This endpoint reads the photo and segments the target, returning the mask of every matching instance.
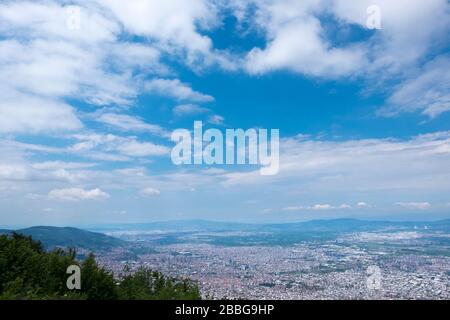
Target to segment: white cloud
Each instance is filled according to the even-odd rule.
[[[286,207],[281,210],[286,211],[318,211],[337,210],[345,210],[352,209],[352,206],[347,204],[343,204],[336,206],[335,206],[328,204],[314,204],[316,205],[308,206],[296,206]]]
[[[109,68],[108,59],[114,50],[108,51],[107,44],[95,43],[85,46],[75,42],[66,40],[34,38],[30,37],[27,42],[21,42],[16,39],[4,40],[0,41],[0,63],[0,77],[4,94],[17,91],[32,96],[55,100],[58,99],[75,97],[96,105],[120,104],[124,105],[129,104],[131,99],[135,98],[138,92],[136,82],[129,74],[127,70],[115,73]]]
[[[52,161],[46,161],[44,162],[36,163],[32,164],[32,167],[36,169],[43,170],[52,170],[71,169],[79,169],[88,168],[98,165],[94,163],[80,162],[74,162]]]
[[[7,1],[0,4],[0,31],[3,37],[0,41],[0,118],[2,122],[0,126],[2,132],[25,132],[35,133],[81,129],[81,124],[73,108],[62,101],[66,98],[73,97],[94,103],[125,103],[129,97],[135,96],[135,90],[128,84],[129,80],[126,75],[110,73],[104,70],[103,59],[107,52],[101,45],[114,40],[117,29],[114,23],[91,10],[84,10],[83,32],[76,32],[67,28],[65,7],[52,1],[35,3],[26,1],[18,2]]]
[[[280,70],[288,70],[305,75],[328,79],[347,77],[365,80],[370,89],[383,87],[387,82],[394,79],[401,82],[381,112],[386,115],[419,111],[432,118],[450,110],[448,93],[450,81],[448,77],[448,58],[437,58],[435,62],[422,65],[432,57],[447,46],[450,27],[450,13],[448,0],[401,0],[397,1],[385,0],[335,0],[331,1],[319,0],[298,1],[294,0],[277,0],[247,1],[235,0],[228,4],[238,21],[246,23],[249,32],[257,32],[265,38],[265,44],[251,49],[244,59],[245,70],[251,74],[260,74]],[[380,8],[382,30],[368,31],[364,37],[352,37],[353,32],[367,29],[368,8],[375,5]]]
[[[5,96],[5,92],[0,92],[0,133],[18,133],[27,132],[36,133],[72,130],[82,129],[83,125],[77,117],[73,108],[67,104],[53,101],[49,99],[44,99],[18,94]],[[0,91],[2,86],[0,84]]]
[[[447,71],[450,70],[450,58],[446,56],[444,57],[439,57],[425,65],[424,68],[396,87],[394,92],[387,101],[387,106],[380,110],[380,115],[390,116],[397,115],[402,112],[412,112],[419,111],[431,118],[434,118],[445,112],[450,111],[450,73]]]
[[[174,115],[178,117],[196,115],[207,113],[210,111],[208,108],[202,107],[198,105],[192,104],[184,104],[180,105],[177,105],[173,110]]]
[[[284,69],[310,75],[319,76],[332,77],[355,74],[366,64],[364,48],[359,45],[350,45],[345,48],[334,48],[323,39],[321,25],[319,20],[312,16],[304,16],[304,12],[299,12],[299,16],[296,20],[291,17],[292,12],[288,5],[276,2],[272,8],[278,16],[283,10],[283,17],[268,17],[269,21],[264,21],[264,26],[270,36],[266,48],[262,49],[258,48],[254,48],[247,56],[246,68],[251,73],[265,73],[269,71]],[[285,23],[280,23],[278,19],[286,20]],[[271,21],[274,19],[278,21]]]
[[[338,18],[347,23],[353,23],[362,27],[366,26],[367,16],[366,11],[369,6],[376,5],[380,8],[382,29],[374,34],[367,42],[369,45],[367,54],[371,57],[371,64],[370,68],[374,68],[379,76],[383,76],[382,72],[386,73],[399,72],[406,66],[414,66],[432,49],[443,45],[450,26],[448,4],[447,0],[432,0],[428,1],[414,0],[399,0],[395,1],[385,0],[362,0],[357,2],[349,0],[333,0],[332,11]]]
[[[364,197],[371,201],[375,198],[380,199],[387,199],[412,194],[435,196],[442,196],[447,193],[450,187],[450,172],[442,169],[450,165],[450,132],[438,132],[433,134],[416,136],[406,140],[384,139],[375,139],[340,141],[333,141],[296,138],[283,139],[280,143],[280,171],[278,175],[267,177],[261,176],[258,170],[243,172],[230,172],[220,175],[222,184],[227,187],[247,187],[258,188],[269,185],[278,192],[294,194],[307,194],[326,193],[332,198],[345,200],[341,197]]]
[[[316,204],[311,207],[311,210],[329,210],[333,208],[331,205],[327,204]]]
[[[368,208],[371,206],[365,202],[358,202],[357,205],[358,208]]]
[[[142,167],[137,167],[139,168],[131,168],[119,169],[114,172],[116,172],[122,175],[129,176],[141,177],[145,177],[146,175],[146,169]]]
[[[159,94],[164,96],[168,96],[176,99],[181,101],[202,102],[209,102],[215,99],[211,96],[195,91],[188,85],[183,83],[177,79],[154,79],[149,81],[145,85],[145,89],[151,92]]]
[[[138,68],[142,71],[147,73],[166,74],[170,73],[170,68],[160,62],[161,52],[157,49],[147,44],[128,42],[119,42],[111,46],[111,57],[113,65],[123,70],[128,70],[131,68]]]
[[[67,7],[55,1],[4,1],[1,6],[0,15],[0,29],[7,35],[14,35],[20,31],[22,36],[43,37],[53,39],[59,39],[80,42],[87,44],[103,41],[109,41],[114,40],[115,34],[118,30],[118,26],[116,22],[107,18],[95,10],[86,3],[87,6],[81,6],[82,12],[82,29],[78,30],[72,30],[67,27],[68,12],[66,10]]]
[[[252,73],[263,73],[275,70],[286,69],[308,75],[323,77],[350,76],[375,73],[377,78],[396,73],[402,73],[405,66],[413,66],[433,48],[445,45],[444,38],[450,28],[448,4],[446,0],[433,0],[429,1],[413,0],[392,1],[388,0],[364,0],[355,2],[351,0],[336,0],[332,1],[312,0],[300,1],[290,0],[240,1],[236,0],[231,2],[236,16],[241,19],[245,17],[249,23],[264,35],[266,42],[264,48],[254,47],[247,56],[247,70]],[[331,34],[342,36],[351,33],[352,28],[365,28],[368,17],[367,8],[375,4],[380,8],[382,29],[359,41],[340,39]],[[332,34],[328,29],[333,29]]]
[[[140,118],[124,114],[110,113],[102,113],[99,117],[95,117],[96,120],[103,123],[119,129],[124,131],[139,132],[147,132],[158,135],[167,137],[170,136],[170,133],[158,125],[152,124],[147,123]]]
[[[184,50],[187,51],[187,57],[188,61],[193,62],[197,60],[198,56],[207,56],[212,48],[212,42],[208,37],[200,34],[198,28],[208,29],[217,23],[215,11],[213,7],[213,3],[201,0],[194,0],[187,2],[183,0],[167,0],[163,2],[156,0],[140,0],[134,1],[133,5],[119,0],[98,0],[99,3],[110,10],[121,23],[126,32],[149,38],[158,42],[160,47],[168,47],[176,52]]]
[[[137,141],[136,137],[122,137],[110,134],[77,134],[70,136],[79,141],[68,148],[68,152],[74,153],[80,155],[85,155],[99,160],[103,159],[107,161],[123,160],[127,160],[127,158],[121,158],[121,156],[132,157],[163,156],[169,154],[171,148],[149,142],[143,142]]]
[[[121,145],[117,147],[117,151],[125,155],[136,157],[157,156],[166,155],[170,152],[169,148],[164,146],[158,145],[148,142],[143,142],[131,141]]]
[[[26,1],[16,2],[11,1],[0,4],[0,31],[4,37],[0,41],[0,132],[38,133],[81,129],[82,125],[74,108],[63,102],[67,98],[73,98],[95,105],[129,105],[144,90],[143,75],[170,73],[170,69],[160,62],[161,50],[174,55],[170,47],[177,33],[176,47],[187,45],[193,50],[208,54],[209,43],[202,49],[200,43],[209,39],[196,33],[197,23],[209,20],[210,8],[199,1],[189,4],[187,11],[178,11],[178,5],[187,6],[183,1],[165,5],[154,1],[140,1],[139,5],[131,6],[125,3],[112,1],[100,1],[105,8],[100,7],[93,2],[72,3],[81,7],[81,21],[80,30],[70,30],[66,25],[68,16],[65,5],[53,1],[37,2]],[[150,81],[149,87],[156,85],[156,89],[177,99],[198,102],[213,101],[212,97],[195,91],[178,80]],[[167,133],[156,125],[142,123],[139,119],[118,115],[106,114],[100,119],[124,130],[143,130],[163,135]],[[166,41],[165,45],[129,42],[121,39],[122,27],[129,31]],[[157,24],[157,31],[151,30],[157,21],[162,22]],[[103,9],[110,9],[113,15]],[[162,30],[168,31],[165,37]],[[194,38],[199,46],[194,45]],[[180,16],[186,15],[186,20]]]
[[[427,210],[431,208],[431,204],[428,202],[398,202],[397,205],[408,209],[417,210]]]
[[[213,115],[208,118],[208,122],[215,125],[223,125],[224,121],[225,121],[224,117],[216,114],[214,115]]]
[[[150,188],[146,188],[140,191],[140,195],[146,197],[156,196],[160,195],[161,192],[157,189],[153,188],[148,187]]]
[[[29,183],[38,185],[44,182],[50,182],[54,183],[58,182],[69,182],[74,183],[88,180],[94,177],[93,171],[89,171],[89,169],[97,164],[89,163],[64,162],[60,161],[50,161],[34,163],[27,161],[25,152],[21,154],[21,151],[10,147],[9,150],[16,153],[12,158],[5,155],[0,162],[0,182],[7,182],[17,187],[19,182],[24,185]],[[0,149],[5,150],[1,146]]]
[[[192,69],[218,64],[226,68],[260,74],[282,69],[320,78],[366,77],[370,87],[386,80],[395,80],[392,93],[388,87],[386,113],[420,112],[432,118],[449,111],[449,57],[436,55],[447,43],[450,19],[447,0],[412,1],[368,0],[354,1],[290,0],[233,1],[240,29],[265,41],[261,46],[237,53],[216,50],[208,35],[215,28],[221,27],[230,4],[221,1],[135,0],[133,5],[121,0],[70,1],[81,8],[81,30],[71,30],[66,27],[66,1],[1,1],[0,9],[0,134],[23,134],[52,134],[50,143],[58,142],[53,146],[8,141],[6,148],[0,140],[0,191],[24,194],[47,193],[61,194],[67,198],[81,198],[77,194],[101,195],[103,190],[64,189],[65,182],[74,185],[99,185],[119,189],[125,186],[140,190],[149,185],[162,190],[197,190],[196,194],[202,195],[202,187],[214,184],[226,193],[272,191],[298,203],[310,203],[313,194],[328,194],[327,202],[298,208],[329,211],[350,209],[350,205],[337,203],[356,203],[358,208],[368,207],[365,202],[357,203],[360,198],[373,204],[378,200],[394,203],[399,199],[428,199],[433,203],[447,202],[450,174],[446,169],[450,162],[450,133],[444,132],[401,140],[377,139],[341,141],[309,138],[282,140],[281,173],[273,177],[261,177],[258,172],[226,169],[197,171],[183,170],[160,174],[140,168],[112,170],[100,161],[124,161],[139,166],[148,161],[147,157],[168,155],[169,148],[137,137],[88,133],[74,135],[70,132],[86,129],[85,119],[97,121],[124,132],[149,133],[163,137],[168,134],[163,127],[132,115],[137,97],[147,91],[167,96],[185,105],[174,108],[174,114],[207,114],[212,124],[223,124],[224,118],[197,104],[212,102],[214,98],[175,78],[178,74],[163,62],[170,61],[185,63]],[[345,36],[365,26],[367,5],[376,4],[381,6],[383,31],[364,32],[360,40]],[[87,107],[104,107],[91,118],[74,107],[80,102]],[[97,169],[79,162],[81,158],[100,160]],[[74,161],[42,160],[73,157]],[[35,157],[45,162],[34,163],[28,160]],[[266,199],[286,203],[275,196]],[[427,207],[426,203],[417,202],[415,207]],[[139,38],[139,43],[131,43],[133,38]],[[54,134],[69,130],[65,135]],[[426,62],[432,56],[434,61]]]
[[[171,69],[161,62],[163,56],[183,57],[191,68],[217,63],[223,67],[234,69],[236,65],[242,65],[249,73],[263,73],[283,69],[319,77],[333,77],[367,75],[371,79],[383,79],[395,76],[404,81],[392,95],[388,102],[388,113],[419,110],[431,118],[449,110],[448,87],[449,79],[444,70],[448,69],[448,58],[442,57],[431,63],[421,66],[430,50],[444,46],[450,23],[447,0],[411,1],[364,0],[360,1],[336,0],[332,1],[310,0],[299,2],[295,0],[233,1],[229,2],[198,0],[188,2],[181,0],[158,1],[154,0],[137,0],[132,6],[120,0],[75,1],[70,3],[81,7],[81,30],[70,30],[66,25],[68,17],[65,4],[49,0],[40,2],[24,1],[5,1],[0,4],[0,31],[3,36],[0,44],[0,132],[37,133],[80,129],[82,125],[74,108],[64,101],[74,98],[97,106],[129,105],[146,90],[189,102],[207,102],[215,100],[212,96],[195,91],[188,85],[177,79],[156,79],[145,82],[149,77],[171,76]],[[245,18],[250,31],[264,36],[266,44],[242,54],[232,54],[214,49],[211,39],[203,33],[221,26],[223,17],[230,7],[240,22]],[[366,8],[372,4],[379,5],[382,11],[383,29],[360,41],[338,41],[327,33],[327,21],[338,31],[364,27],[367,17]],[[121,129],[158,131],[157,125],[137,123],[137,119]],[[142,36],[143,42],[131,43],[128,36]],[[117,118],[104,120],[117,124]],[[330,15],[334,20],[322,17]],[[417,68],[418,72],[408,72]]]
[[[111,196],[98,188],[90,190],[86,190],[81,188],[68,188],[66,189],[56,189],[49,192],[49,198],[55,200],[71,201],[90,200],[100,200],[105,199]]]
[[[281,146],[280,172],[277,176],[265,177],[260,176],[258,171],[243,172],[241,167],[236,171],[232,168],[221,168],[201,171],[186,169],[163,173],[156,173],[141,167],[127,167],[117,170],[85,170],[81,164],[73,163],[27,163],[15,158],[12,153],[4,150],[8,158],[2,158],[0,162],[0,188],[11,194],[41,193],[45,190],[58,190],[66,188],[65,183],[81,185],[101,185],[109,189],[143,190],[150,186],[157,190],[197,190],[197,197],[204,197],[204,189],[212,185],[216,185],[221,195],[220,199],[234,199],[235,195],[254,197],[254,193],[264,195],[260,207],[285,208],[273,211],[301,212],[312,217],[316,214],[329,215],[362,214],[375,205],[380,209],[376,212],[409,212],[414,209],[411,204],[396,205],[397,209],[391,207],[399,200],[410,197],[429,199],[430,203],[447,203],[450,177],[442,168],[446,168],[450,162],[450,132],[439,132],[434,134],[418,136],[407,140],[382,139],[343,141],[332,141],[308,139],[283,139]],[[310,205],[283,207],[286,202],[295,203],[308,203],[319,194],[324,199]],[[92,148],[105,151],[111,147],[104,144]],[[82,150],[77,155],[87,156],[91,150]],[[417,202],[415,207],[426,208],[428,204]],[[38,148],[27,147],[26,155],[32,150],[42,151]],[[431,205],[428,211],[445,209]],[[97,137],[101,141],[107,137]],[[116,148],[113,142],[111,149]],[[16,189],[9,188],[12,184]],[[84,138],[79,142],[88,140]]]
[[[0,178],[3,180],[19,180],[24,179],[28,176],[28,172],[26,167],[22,165],[18,164],[9,164],[5,163],[1,164],[0,162]]]

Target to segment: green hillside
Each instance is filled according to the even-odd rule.
[[[0,230],[0,234],[10,234],[14,232],[28,236],[30,236],[34,239],[41,242],[46,248],[64,247],[67,248],[81,248],[93,251],[101,250],[105,250],[119,246],[126,245],[126,242],[116,238],[108,236],[102,233],[92,232],[80,229],[69,227],[34,226],[30,228],[15,230]]]
[[[159,272],[147,269],[140,269],[135,274],[114,275],[104,269],[97,264],[92,254],[82,261],[75,260],[76,254],[74,250],[67,251],[60,249],[45,251],[40,242],[34,241],[31,237],[16,233],[11,234],[0,235],[0,299],[78,299],[101,300],[114,300],[118,299],[133,300],[162,299],[166,300],[181,299],[200,299],[200,292],[198,286],[189,280],[183,279],[168,278]],[[69,290],[66,285],[68,275],[67,268],[72,265],[78,265],[81,270],[81,290]]]

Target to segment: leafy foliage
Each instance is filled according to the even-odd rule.
[[[178,281],[174,279],[167,278],[159,272],[150,270],[145,268],[141,268],[134,274],[123,277],[123,278],[119,286],[119,291],[120,295],[123,299],[134,300],[150,299],[163,300],[179,299],[196,300],[200,299],[200,293],[197,285],[186,279]]]
[[[57,249],[50,252],[45,251],[40,242],[35,241],[29,236],[13,233],[12,235],[0,235],[0,299],[82,299],[99,300],[130,299],[200,299],[200,293],[197,285],[189,280],[178,280],[166,277],[159,272],[146,269],[139,269],[136,273],[123,276],[121,281],[116,280],[111,273],[98,266],[92,253],[80,264],[75,258],[75,250],[67,250]],[[67,275],[66,270],[69,265],[79,265],[81,269],[81,290],[69,290],[66,286]]]
[[[93,251],[102,250],[108,250],[112,248],[125,245],[122,240],[100,233],[69,227],[36,226],[29,228],[17,230],[15,232],[25,235],[30,236],[35,240],[37,240],[44,244],[46,249],[58,247],[74,247],[81,248]],[[11,234],[15,231],[9,230],[0,230],[0,234]]]

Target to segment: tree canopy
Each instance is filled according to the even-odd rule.
[[[198,285],[191,280],[170,278],[157,271],[141,268],[135,273],[127,273],[116,278],[113,274],[98,265],[92,253],[83,261],[76,261],[76,253],[74,249],[65,250],[57,249],[48,252],[43,249],[41,243],[21,234],[14,233],[10,235],[0,235],[0,299],[74,299],[107,300],[123,299],[128,300],[143,300],[160,299],[164,300],[185,299],[200,299],[200,291]],[[65,272],[70,265],[79,265],[81,270],[81,290],[69,290],[66,285],[67,278],[71,276]]]

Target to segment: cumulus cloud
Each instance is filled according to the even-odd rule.
[[[2,87],[5,93],[16,92],[25,92],[30,96],[45,98],[51,100],[76,97],[95,105],[120,104],[129,104],[131,99],[138,94],[132,78],[125,72],[113,72],[108,66],[108,60],[111,54],[104,48],[99,48],[103,43],[95,43],[83,45],[67,39],[38,38],[28,35],[28,42],[21,42],[14,38],[0,41],[1,52],[0,56]]]
[[[168,46],[177,50],[186,50],[188,54],[187,59],[193,63],[199,55],[203,56],[208,54],[212,48],[212,41],[206,36],[199,33],[199,26],[203,29],[209,29],[217,23],[215,10],[213,8],[213,4],[202,0],[195,0],[188,2],[181,0],[168,0],[163,2],[156,0],[140,0],[131,5],[120,0],[97,0],[100,4],[111,11],[118,19],[125,30],[130,33],[156,40],[163,47]]]
[[[271,10],[267,13],[262,13],[265,17],[261,27],[265,29],[269,37],[268,43],[264,49],[256,48],[252,49],[247,56],[246,68],[251,73],[264,73],[275,70],[290,70],[308,75],[332,77],[355,74],[364,67],[366,62],[363,48],[358,45],[350,45],[345,48],[332,47],[322,36],[323,32],[319,19],[307,14],[302,6],[299,10],[297,19],[292,19],[292,5],[297,9],[293,2],[273,2],[270,7],[261,8],[261,10]]]
[[[118,103],[125,104],[136,95],[131,79],[125,71],[116,73],[107,67],[106,59],[113,50],[106,49],[116,38],[116,34],[119,30],[117,23],[105,17],[92,8],[83,7],[82,11],[84,16],[82,30],[71,30],[66,26],[67,18],[66,6],[52,1],[39,2],[23,1],[6,1],[0,4],[0,30],[2,37],[0,45],[0,115],[2,131],[11,132],[39,133],[50,131],[63,131],[80,129],[82,125],[73,108],[63,101],[68,98],[74,98],[98,105]]]
[[[156,196],[160,195],[161,192],[157,189],[153,188],[147,188],[143,189],[140,191],[140,195],[146,197]]]
[[[213,124],[222,124],[225,120],[200,104],[214,101],[214,97],[176,78],[178,73],[165,63],[170,60],[193,69],[216,66],[257,75],[283,70],[318,79],[356,79],[367,81],[369,87],[381,88],[388,98],[380,114],[391,116],[406,112],[419,112],[433,119],[449,110],[449,56],[438,53],[448,44],[449,19],[448,0],[375,0],[350,1],[346,0],[269,0],[231,1],[137,0],[133,5],[121,0],[70,1],[81,8],[81,29],[67,29],[67,1],[7,1],[0,3],[0,133],[11,139],[16,135],[51,134],[50,140],[39,139],[39,144],[0,141],[0,191],[25,194],[48,193],[55,197],[76,199],[102,197],[101,189],[62,188],[61,183],[76,185],[105,185],[117,188],[125,186],[144,191],[148,185],[161,190],[202,190],[202,186],[217,185],[223,192],[256,192],[285,195],[293,203],[310,203],[312,195],[326,193],[330,198],[319,204],[291,208],[328,211],[370,207],[363,199],[371,204],[382,198],[392,206],[399,199],[429,199],[434,203],[448,195],[450,176],[447,169],[450,159],[450,133],[443,132],[404,139],[360,139],[341,141],[310,137],[283,139],[281,148],[280,175],[262,178],[258,171],[233,170],[177,171],[160,174],[137,167],[113,170],[109,167],[80,162],[79,158],[130,163],[139,166],[149,157],[169,155],[169,148],[134,136],[120,136],[128,132],[168,137],[164,127],[133,115],[134,106],[141,94],[152,93],[168,97],[181,104],[173,109],[174,115],[205,114]],[[221,27],[228,14],[235,15],[239,29],[258,40],[253,48],[217,50],[211,38],[214,30]],[[366,7],[374,4],[381,7],[383,30],[364,31],[367,16]],[[397,207],[402,209],[427,208],[428,202],[401,202]],[[95,133],[86,120],[100,123],[116,134]],[[45,161],[46,157],[75,159],[64,162],[57,160]],[[91,116],[82,113],[89,108]],[[42,162],[32,163],[34,157]],[[388,88],[382,84],[390,80]]]
[[[100,200],[105,199],[111,197],[107,193],[98,188],[87,190],[80,188],[68,188],[66,189],[59,189],[51,190],[48,195],[50,199],[57,200],[69,201],[92,200]]]
[[[234,0],[230,5],[235,16],[240,21],[244,20],[250,32],[258,31],[265,39],[265,43],[250,50],[244,58],[244,69],[251,74],[263,74],[279,70],[288,70],[308,76],[328,79],[345,78],[353,78],[365,80],[373,87],[378,88],[382,82],[395,80],[399,83],[379,114],[394,115],[403,112],[421,112],[432,119],[449,110],[448,95],[450,81],[448,77],[448,57],[437,57],[435,62],[428,63],[428,56],[433,56],[447,45],[450,28],[450,13],[448,0],[433,0],[429,1],[415,0],[411,1],[369,0],[356,1],[348,0],[309,0],[305,1],[285,0],[246,1]],[[380,9],[382,30],[367,30],[368,8],[375,5]],[[352,37],[351,35],[365,31],[365,37]]]
[[[367,208],[371,206],[365,202],[358,202],[357,205],[358,208]]]
[[[174,98],[181,101],[202,102],[209,102],[214,100],[213,96],[208,95],[195,91],[188,85],[183,83],[177,79],[154,79],[149,81],[145,84],[145,88],[147,91]]]
[[[38,133],[81,129],[82,124],[74,107],[66,101],[80,100],[94,106],[131,105],[141,93],[149,91],[182,101],[200,103],[214,101],[213,96],[196,91],[178,79],[161,77],[173,76],[172,70],[162,62],[166,56],[181,60],[193,69],[202,65],[217,66],[257,74],[280,70],[289,70],[309,76],[328,78],[364,76],[370,79],[401,79],[400,83],[395,89],[383,110],[384,114],[418,111],[430,117],[436,117],[449,110],[447,93],[449,80],[444,70],[448,69],[448,57],[437,57],[434,62],[423,64],[431,50],[445,46],[450,24],[447,0],[411,1],[366,0],[362,1],[336,0],[332,1],[314,0],[303,1],[287,0],[242,1],[172,0],[165,1],[141,0],[132,5],[119,0],[72,1],[71,4],[79,6],[81,17],[79,29],[67,28],[69,15],[65,3],[50,1],[3,1],[0,5],[0,122],[0,132],[15,133]],[[239,23],[246,18],[247,31],[264,38],[264,44],[240,53],[232,53],[214,48],[209,31],[219,28],[227,14],[234,14]],[[378,5],[381,9],[383,30],[373,32],[358,40],[341,40],[329,33],[327,23],[339,33],[365,28],[368,5]],[[129,122],[121,129],[160,131],[155,125],[138,123],[139,119],[120,119]],[[104,120],[114,127],[119,119],[104,115]],[[134,36],[142,37],[142,41],[138,43],[127,40]]]
[[[75,109],[64,103],[47,99],[32,97],[21,94],[8,94],[4,91],[0,93],[0,133],[36,133],[62,131],[75,131],[84,127],[76,115]],[[0,91],[2,86],[0,84]]]
[[[265,73],[273,70],[286,69],[312,76],[327,77],[358,75],[382,71],[385,73],[399,73],[405,65],[413,65],[431,49],[446,44],[438,41],[447,33],[450,26],[447,0],[434,0],[425,2],[420,0],[409,1],[367,0],[360,1],[342,0],[327,1],[315,0],[300,1],[290,0],[240,1],[236,0],[231,2],[237,19],[244,17],[265,36],[265,47],[254,47],[246,57],[248,71],[252,73]],[[350,36],[347,40],[336,36],[367,28],[366,24],[368,19],[367,9],[375,4],[380,9],[382,30],[370,32],[367,37],[354,41]],[[327,29],[330,23],[335,31],[335,36],[329,33]],[[411,33],[417,25],[421,26],[416,33]]]
[[[367,42],[369,46],[367,53],[370,57],[371,61],[369,68],[375,68],[379,74],[382,67],[384,72],[399,72],[404,66],[416,66],[418,61],[431,50],[446,44],[441,40],[445,39],[450,26],[448,4],[447,0],[431,0],[426,2],[419,0],[401,0],[397,1],[381,0],[374,1],[370,0],[355,1],[347,0],[333,0],[331,10],[338,18],[347,23],[359,25],[365,29],[368,16],[366,11],[369,6],[376,5],[380,9],[382,29],[374,33]]]
[[[164,1],[141,0],[132,6],[121,1],[76,1],[70,3],[80,8],[80,24],[76,29],[67,26],[71,14],[65,4],[55,1],[5,1],[0,4],[0,31],[3,35],[0,44],[0,132],[38,133],[81,129],[82,125],[74,108],[64,101],[68,99],[77,100],[100,106],[118,105],[125,106],[132,104],[136,97],[144,91],[143,75],[169,74],[171,69],[160,62],[161,52],[175,56],[183,56],[186,49],[192,61],[196,57],[210,54],[211,40],[197,32],[197,27],[201,25],[206,29],[214,20],[214,10],[203,1],[194,1],[188,5],[183,1]],[[186,99],[200,102],[211,101],[212,97],[198,93],[175,79],[157,87],[165,93],[182,100]],[[127,118],[129,127],[162,132],[156,127],[145,126]],[[123,34],[131,34],[145,37],[146,41],[135,43],[127,41]],[[104,120],[117,124],[117,118],[104,116]]]

